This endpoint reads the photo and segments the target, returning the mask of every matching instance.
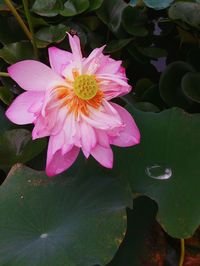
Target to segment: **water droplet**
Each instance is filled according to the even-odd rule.
[[[155,164],[155,165],[150,166],[145,169],[146,174],[150,177],[156,179],[160,180],[164,180],[168,179],[172,176],[172,172],[171,168],[162,166],[160,165]]]
[[[48,234],[46,233],[44,233],[40,235],[40,238],[44,239],[48,237]]]

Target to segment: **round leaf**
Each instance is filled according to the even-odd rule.
[[[170,106],[176,106],[183,107],[183,108],[188,105],[188,101],[184,97],[181,85],[181,81],[185,74],[189,72],[195,72],[194,68],[190,65],[184,62],[180,62],[179,61],[169,64],[163,73],[161,77],[159,86],[160,88],[160,94],[163,100]]]
[[[183,77],[182,82],[183,91],[186,96],[187,97],[191,100],[195,102],[200,103],[200,73],[188,73]]]
[[[180,109],[174,108],[158,113],[143,112],[131,109],[141,132],[142,139],[140,144],[132,148],[118,150],[117,154],[117,158],[115,162],[116,167],[115,169],[118,174],[120,172],[129,179],[133,192],[147,195],[157,202],[159,209],[157,219],[167,233],[174,237],[181,238],[186,238],[192,236],[194,232],[200,224],[200,205],[198,204],[200,191],[199,165],[200,151],[200,115],[190,115]]]
[[[35,171],[23,166],[16,166],[12,170],[0,189],[0,213],[1,217],[0,222],[0,243],[1,247],[0,252],[1,264],[12,266],[62,266],[60,265],[81,266],[103,265],[111,260],[123,238],[126,228],[126,206],[131,206],[132,202],[130,190],[124,183],[117,179],[108,177],[108,175],[97,175],[93,168],[93,175],[86,174],[82,166],[79,172],[70,170],[66,174],[50,179],[42,172]]]
[[[198,3],[188,2],[184,2],[180,1],[172,5],[169,10],[169,17],[174,20],[180,20],[186,23],[191,26],[196,27],[194,28],[200,29],[200,4]]]

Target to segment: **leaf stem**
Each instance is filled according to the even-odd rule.
[[[38,59],[39,58],[38,51],[36,44],[35,38],[34,35],[34,31],[32,22],[29,8],[28,0],[22,0],[24,8],[24,10],[27,20],[31,34],[31,41],[33,46],[35,57]]]
[[[185,240],[184,239],[180,239],[181,249],[181,253],[180,251],[181,254],[180,255],[179,266],[183,266],[184,261],[185,257]]]
[[[18,22],[26,35],[31,42],[32,42],[32,36],[29,30],[20,16],[10,0],[4,0],[7,5],[12,13],[15,17]]]
[[[8,73],[6,72],[0,72],[0,77],[10,77]]]

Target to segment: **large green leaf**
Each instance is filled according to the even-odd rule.
[[[74,16],[79,14],[85,11],[89,8],[89,1],[87,0],[69,0],[64,3],[64,9],[59,13],[62,15],[68,17]]]
[[[127,5],[126,4],[123,0],[108,0],[110,1],[105,0],[104,1],[100,8],[97,12],[97,14],[102,21],[107,25],[110,30],[116,33],[119,29],[121,25],[121,21],[122,13],[124,9]]]
[[[36,0],[34,3],[33,7],[32,5],[32,11],[42,16],[52,17],[58,15],[60,11],[61,9],[62,11],[63,6],[62,2],[58,0],[50,0],[46,1],[42,0]]]
[[[6,45],[1,49],[0,50],[0,58],[1,58],[8,63],[11,64],[15,63],[21,60],[30,59],[35,59],[32,46],[30,42],[17,42],[15,43],[11,43]]]
[[[89,7],[88,11],[92,11],[97,9],[102,5],[103,1],[104,0],[89,0]]]
[[[126,207],[131,206],[132,202],[130,190],[128,186],[117,178],[111,178],[106,174],[102,175],[95,174],[95,169],[93,169],[93,174],[89,174],[86,170],[85,166],[76,165],[73,169],[62,175],[50,179],[42,172],[38,172],[23,166],[15,166],[12,170],[0,189],[0,247],[1,245],[0,254],[1,263],[6,266],[59,266],[63,265],[72,266],[82,266],[103,265],[111,260],[123,238],[126,230]]]
[[[180,1],[172,5],[169,10],[169,17],[174,20],[179,20],[189,25],[198,29],[200,29],[200,5],[199,3],[187,2]]]
[[[190,115],[180,109],[174,108],[158,113],[141,112],[131,109],[141,132],[141,144],[131,148],[117,150],[115,165],[115,171],[128,178],[134,193],[144,194],[155,200],[158,204],[159,210],[157,218],[159,222],[162,226],[171,236],[179,238],[186,238],[192,235],[200,223],[200,207],[199,203],[200,187],[199,169],[200,149],[200,115]]]
[[[178,61],[177,61],[168,65],[164,72],[163,72],[161,77],[159,86],[160,88],[160,94],[163,100],[170,106],[178,106],[183,108],[187,107],[188,103],[188,101],[185,97],[183,93],[181,82],[185,74],[193,72],[195,72],[195,69],[189,64],[184,62]]]
[[[136,7],[127,6],[124,10],[123,13],[123,25],[126,31],[130,34],[136,36],[142,37],[147,35],[148,34],[148,30],[145,28],[145,24],[147,20],[147,16],[144,10]]]
[[[53,25],[41,28],[35,35],[39,42],[38,41],[38,46],[42,46],[44,47],[51,43],[57,42],[61,42],[66,36],[66,32],[69,31],[69,28],[66,26],[62,24],[58,24],[54,26]]]
[[[0,168],[3,168],[10,167],[14,164],[18,162],[20,162],[24,163],[35,157],[37,155],[45,148],[46,144],[46,140],[45,139],[35,140],[37,141],[32,141],[31,133],[28,130],[24,129],[13,129],[11,130],[7,130],[0,134],[0,158],[1,156],[0,164]]]

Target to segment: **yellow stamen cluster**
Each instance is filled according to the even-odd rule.
[[[96,78],[92,75],[81,75],[77,77],[76,76],[73,87],[74,88],[74,92],[80,99],[85,100],[89,100],[93,98],[97,93],[99,89],[97,82],[95,79]]]

